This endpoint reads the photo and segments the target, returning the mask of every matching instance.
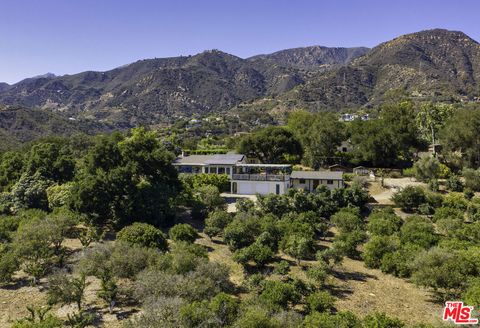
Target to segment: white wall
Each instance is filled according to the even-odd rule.
[[[284,194],[288,188],[289,181],[245,181],[235,180],[231,182],[232,186],[231,190],[233,193],[233,183],[237,183],[237,194],[246,195],[253,195],[257,194],[265,195],[270,193],[275,194],[276,192],[276,185],[278,184],[280,187],[279,194]]]
[[[300,183],[300,179],[291,179],[292,183],[291,184],[293,188],[298,189],[302,189],[310,191],[313,191],[313,180],[311,179],[305,179],[305,183],[304,184]],[[332,190],[344,186],[342,180],[333,180],[333,184],[327,184],[327,180],[316,180],[319,181],[318,185],[326,186],[328,189]]]

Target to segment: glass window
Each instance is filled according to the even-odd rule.
[[[300,179],[299,182],[301,184],[305,184],[305,179]]]
[[[330,185],[334,184],[333,183],[333,180],[327,180],[327,184]]]
[[[229,175],[230,175],[230,169],[228,166],[226,169],[226,174]]]
[[[225,174],[225,168],[223,167],[219,167],[218,170],[218,174]]]

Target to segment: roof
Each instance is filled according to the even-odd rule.
[[[294,179],[303,179],[324,180],[341,180],[343,179],[342,174],[343,176],[343,173],[338,171],[293,171],[291,174],[291,178]]]
[[[235,166],[240,167],[258,167],[263,168],[261,167],[270,168],[288,168],[292,166],[289,164],[250,164],[240,163]]]
[[[216,165],[214,164],[223,165],[234,165],[238,162],[242,161],[244,159],[244,155],[240,154],[215,154],[213,155],[193,155],[182,157],[177,158],[173,163],[175,165]]]

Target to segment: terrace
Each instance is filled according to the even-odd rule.
[[[291,172],[291,165],[285,164],[237,164],[233,169],[232,180],[247,181],[289,181]]]

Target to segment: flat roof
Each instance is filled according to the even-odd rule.
[[[291,178],[294,179],[303,179],[324,180],[342,180],[343,178],[343,173],[339,171],[328,171],[324,170],[326,171],[293,171],[291,174]]]
[[[234,165],[243,160],[245,155],[239,154],[215,154],[213,155],[193,155],[181,157],[177,158],[173,163],[173,165],[198,165],[202,166],[209,165]]]
[[[289,164],[249,164],[239,163],[235,165],[238,167],[257,167],[262,168],[260,167],[273,168],[287,168],[292,166]]]

